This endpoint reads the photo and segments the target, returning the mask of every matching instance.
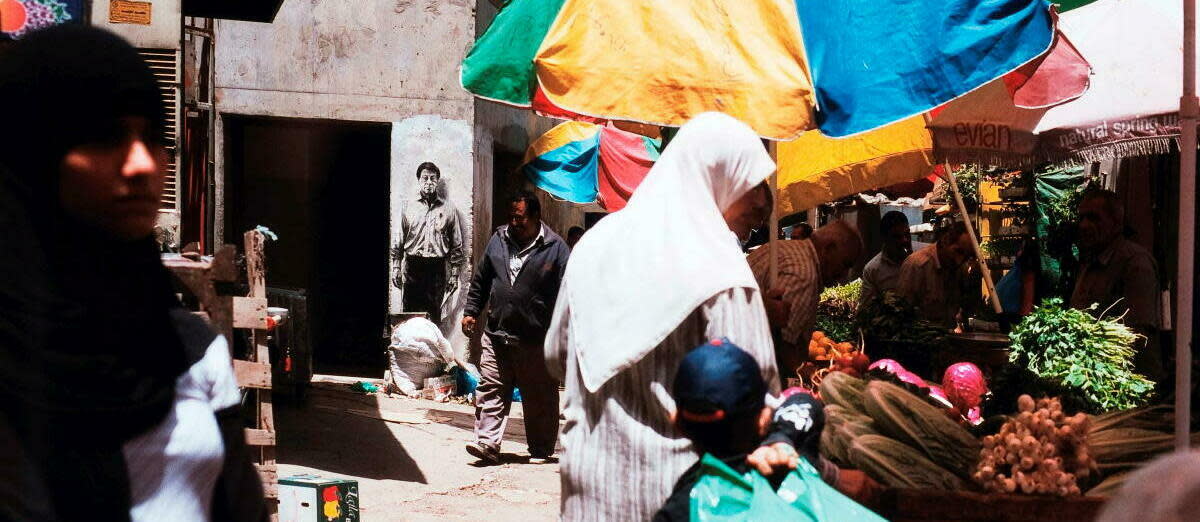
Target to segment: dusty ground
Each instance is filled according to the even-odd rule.
[[[472,438],[473,410],[470,406],[388,396],[383,394],[367,395],[352,392],[346,383],[316,382],[305,404],[278,400],[275,412],[277,425],[279,476],[307,473],[358,480],[363,521],[482,521],[490,522],[555,520],[558,512],[559,478],[557,464],[534,465],[526,463],[527,453],[519,403],[515,404],[502,451],[504,462],[498,466],[478,466],[462,447]]]

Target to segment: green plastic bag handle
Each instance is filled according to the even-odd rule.
[[[761,474],[754,470],[741,475],[717,458],[705,453],[701,461],[700,477],[690,493],[690,516],[692,521],[715,521],[728,522],[778,520],[807,522],[840,521],[885,522],[885,520],[823,482],[815,468],[801,458],[798,469],[789,473],[777,492]]]

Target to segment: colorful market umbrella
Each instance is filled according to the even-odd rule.
[[[1183,0],[1098,0],[1061,15],[1059,26],[1079,53],[1088,58],[1092,72],[1090,90],[1070,103],[1050,108],[1021,108],[993,103],[996,97],[983,89],[969,94],[931,118],[936,156],[950,161],[1001,164],[1013,166],[1068,160],[1087,162],[1110,158],[1169,152],[1171,143],[1180,136],[1179,103],[1183,73],[1179,57],[1183,49],[1181,10]]]
[[[1053,19],[1046,0],[930,0],[919,2],[895,0],[845,0],[837,2],[770,0],[743,0],[630,2],[622,0],[514,0],[508,3],[462,62],[461,85],[479,97],[559,115],[578,115],[678,127],[699,112],[720,111],[736,116],[766,138],[789,139],[818,126],[826,135],[838,137],[860,133],[925,112],[1020,67],[1044,53],[1052,43]]]
[[[855,193],[919,179],[930,175],[935,165],[934,142],[926,117],[918,116],[848,138],[829,138],[818,132],[806,133],[796,140],[778,144],[779,184],[779,210],[786,214],[805,210]],[[1061,33],[1049,53],[1039,59],[933,111],[939,118],[967,112],[982,113],[1044,113],[1049,107],[1062,104],[1078,98],[1088,89],[1089,70],[1088,63]],[[994,130],[987,133],[975,130],[975,139],[997,139]],[[1036,121],[1029,121],[1025,123],[1031,130]]]
[[[928,116],[915,117],[849,138],[835,139],[811,132],[794,141],[778,144],[780,195],[778,199],[779,212],[796,212],[858,192],[923,178],[935,170],[933,155],[933,138],[928,128]],[[1048,107],[1068,102],[1081,96],[1088,88],[1088,64],[1063,35],[1057,34],[1052,48],[1042,58],[985,85],[981,88],[934,111],[952,113],[958,107],[976,111],[979,106],[996,107],[1011,111],[1022,105],[1044,111]],[[959,211],[966,215],[966,209],[958,193],[956,181],[948,168],[943,172],[952,188]],[[1000,306],[989,272],[983,270],[984,279],[994,308],[999,312]],[[978,259],[983,259],[975,233],[968,222],[968,231]]]
[[[612,127],[577,121],[571,121],[558,125],[537,139],[528,149],[521,169],[536,186],[558,198],[580,204],[597,203],[610,212],[622,209],[635,189],[658,158],[662,147],[662,141]]]

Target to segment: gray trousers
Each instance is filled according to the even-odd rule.
[[[526,435],[530,454],[539,457],[551,456],[554,452],[559,428],[559,401],[558,382],[549,375],[544,358],[542,345],[510,344],[501,339],[484,334],[481,339],[482,349],[479,367],[481,379],[476,391],[475,437],[480,443],[499,450],[511,405],[513,388],[518,387],[521,391]]]

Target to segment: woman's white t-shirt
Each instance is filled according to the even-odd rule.
[[[158,426],[124,444],[123,449],[131,490],[131,517],[134,522],[166,521],[199,522],[210,520],[215,485],[223,467],[225,450],[215,412],[237,405],[241,401],[227,343],[223,336],[216,336],[202,358],[177,378],[175,400],[172,410]]]

